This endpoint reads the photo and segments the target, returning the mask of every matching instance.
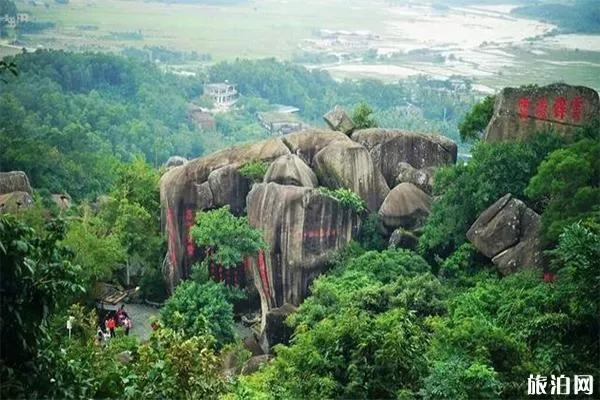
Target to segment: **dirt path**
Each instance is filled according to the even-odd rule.
[[[158,316],[159,309],[147,305],[139,304],[126,304],[125,309],[132,320],[132,325],[133,325],[131,333],[141,340],[148,340],[152,331],[150,324],[150,318],[153,316]]]

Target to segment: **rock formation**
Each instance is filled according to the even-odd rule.
[[[61,193],[59,194],[52,194],[51,198],[53,202],[57,205],[58,208],[62,210],[66,210],[70,208],[72,204],[72,200],[70,195],[66,193]]]
[[[186,164],[189,161],[185,158],[180,156],[170,156],[166,162],[165,161],[164,167],[169,168]]]
[[[370,154],[366,148],[359,144],[351,141],[334,141],[317,153],[314,158],[315,170],[320,183],[324,186],[331,188],[346,188],[350,189],[360,196],[370,211],[377,211],[388,193],[389,189],[381,173],[375,166]]]
[[[262,231],[269,250],[246,259],[240,271],[253,281],[261,297],[261,327],[260,344],[264,351],[269,351],[274,342],[281,340],[274,316],[291,307],[298,306],[307,294],[310,282],[326,268],[333,255],[356,237],[360,227],[361,217],[332,197],[323,194],[316,187],[349,188],[362,198],[370,211],[385,214],[390,232],[399,226],[410,228],[418,226],[429,209],[430,198],[412,183],[403,183],[390,192],[389,183],[393,185],[403,168],[398,164],[405,161],[418,170],[454,162],[457,148],[453,142],[434,135],[408,134],[393,130],[377,130],[357,131],[350,137],[338,131],[312,130],[293,133],[254,144],[227,149],[171,168],[161,178],[162,225],[167,238],[168,250],[164,263],[164,275],[171,292],[179,281],[189,277],[191,266],[205,256],[191,240],[189,233],[197,211],[229,205],[234,213],[247,214],[250,224]],[[253,161],[269,163],[263,182],[252,185],[239,171],[240,166]],[[210,273],[223,281],[223,271],[211,268]]]
[[[528,207],[520,200],[513,198],[510,193],[501,198],[483,212],[470,228],[467,233],[467,237],[481,253],[492,259],[501,274],[506,275],[519,269],[542,266],[541,251],[539,243],[540,216]]]
[[[389,248],[392,248],[416,250],[418,246],[419,240],[417,236],[412,233],[401,228],[394,230],[394,231],[390,237],[389,242]]]
[[[317,178],[315,174],[301,158],[293,154],[288,154],[278,158],[271,164],[266,173],[264,179],[264,183],[273,182],[283,185],[288,185],[308,187],[312,188],[317,186],[318,184]]]
[[[433,186],[433,178],[435,171],[435,167],[428,167],[420,169],[416,169],[411,164],[404,162],[398,163],[398,175],[395,181],[395,185],[405,182],[411,183],[418,187],[426,193],[431,195]]]
[[[397,181],[398,176],[402,172],[401,163],[407,163],[417,170],[430,167],[438,167],[455,163],[457,156],[457,146],[453,141],[443,136],[435,134],[427,134],[409,133],[398,130],[373,128],[355,131],[352,135],[352,139],[361,144],[368,149],[376,165],[383,175],[389,187],[394,187]]]
[[[5,213],[15,213],[22,209],[31,207],[33,204],[33,199],[29,193],[21,191],[15,191],[5,194],[0,194],[0,214]]]
[[[33,191],[30,185],[29,180],[27,176],[24,172],[20,171],[13,171],[9,172],[0,172],[0,194],[7,194],[13,192],[27,192],[30,196],[33,195]]]
[[[336,106],[331,110],[325,114],[323,118],[330,128],[335,131],[339,131],[345,134],[350,135],[355,128],[354,122],[352,120],[343,110],[340,106]]]
[[[600,103],[598,93],[590,88],[579,86],[572,86],[565,84],[553,84],[544,87],[512,88],[505,88],[498,95],[495,103],[493,116],[486,129],[484,137],[486,141],[502,141],[527,137],[536,131],[546,127],[550,127],[563,134],[568,134],[578,127],[585,125],[600,113]]]
[[[411,183],[404,182],[393,188],[385,199],[378,213],[385,227],[392,231],[400,227],[408,230],[415,229],[421,226],[429,214],[431,209],[431,198],[424,192],[416,186]]]
[[[255,185],[248,196],[248,218],[251,225],[261,230],[269,251],[251,261],[254,273],[254,280],[260,295],[264,329],[266,321],[264,317],[270,310],[281,307],[286,303],[297,306],[306,295],[310,281],[319,275],[338,250],[347,244],[358,233],[359,217],[353,210],[343,207],[339,201],[323,194],[318,190],[304,187],[280,185],[272,182]]]

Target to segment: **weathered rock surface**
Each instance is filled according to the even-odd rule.
[[[335,106],[334,108],[325,114],[323,118],[327,124],[332,130],[341,132],[348,135],[352,133],[355,128],[354,122],[352,120],[345,112],[340,106]]]
[[[390,191],[383,203],[378,213],[383,223],[388,229],[393,230],[399,227],[410,230],[420,227],[429,214],[431,209],[431,198],[424,192],[416,186],[411,183],[401,183]]]
[[[324,186],[331,188],[349,188],[361,197],[370,211],[377,211],[388,193],[389,189],[379,170],[375,166],[367,149],[358,143],[347,141],[334,141],[316,154],[314,158],[315,170],[320,183]]]
[[[422,134],[405,132],[398,130],[374,128],[355,131],[352,135],[352,139],[368,148],[376,166],[380,169],[389,187],[394,186],[401,171],[399,163],[407,163],[418,170],[429,167],[438,167],[455,163],[457,156],[457,146],[453,141],[443,136],[435,134]]]
[[[297,132],[286,135],[281,138],[282,142],[286,145],[290,152],[300,157],[311,168],[314,166],[313,159],[316,154],[325,147],[334,141],[348,142],[352,144],[352,140],[342,133],[340,132],[320,130],[311,130],[313,131]]]
[[[265,183],[273,182],[283,185],[287,185],[302,186],[312,188],[317,186],[318,184],[317,178],[315,174],[302,159],[294,154],[289,154],[280,157],[273,162],[268,169],[265,175],[264,180]]]
[[[0,172],[0,194],[5,194],[13,192],[25,192],[29,194],[29,195],[33,195],[33,191],[30,185],[29,180],[27,176],[24,172],[20,171],[12,171],[10,172]]]
[[[243,366],[241,372],[242,375],[248,375],[257,372],[261,367],[261,366],[266,364],[274,358],[274,356],[270,354],[266,354],[262,355],[252,356]]]
[[[513,198],[511,194],[507,194],[483,212],[470,228],[467,234],[467,238],[481,253],[490,258],[502,274],[506,275],[520,269],[531,267],[542,267],[541,251],[539,243],[540,216],[528,207],[520,200]]]
[[[33,204],[33,199],[29,193],[20,191],[16,191],[10,193],[0,194],[0,214],[5,213],[15,213],[23,209],[31,207]]]
[[[408,163],[404,162],[398,163],[398,175],[395,181],[395,185],[406,182],[413,184],[428,194],[431,194],[433,186],[433,177],[435,173],[435,168],[431,167],[427,167],[422,169],[417,169]]]
[[[405,249],[416,250],[418,246],[420,240],[414,234],[403,229],[399,227],[399,229],[394,230],[389,240],[389,248],[401,248]]]
[[[279,307],[286,303],[297,305],[305,297],[309,281],[320,273],[336,250],[347,244],[358,231],[359,218],[353,211],[342,206],[340,202],[313,189],[302,187],[281,185],[274,183],[254,185],[248,196],[247,205],[249,223],[262,231],[264,239],[270,250],[264,257],[258,257],[255,280],[258,283],[264,310]]]
[[[484,137],[486,141],[501,141],[524,138],[545,127],[550,127],[559,132],[566,135],[575,129],[588,123],[600,113],[600,102],[598,94],[595,90],[581,86],[572,86],[560,83],[542,87],[528,88],[504,88],[498,95],[495,103],[493,116],[486,129]]]
[[[208,181],[209,175],[214,171],[227,166],[238,167],[245,163],[258,160],[268,162],[272,161],[285,154],[290,154],[288,147],[279,139],[271,139],[249,145],[226,149],[201,158],[190,161],[184,165],[170,168],[161,178],[160,185],[162,226],[167,236],[168,250],[163,266],[163,273],[169,290],[173,291],[179,281],[188,277],[191,271],[191,267],[201,256],[189,236],[189,228],[193,223],[196,211],[214,207],[219,202],[225,201],[235,190],[230,186],[224,189],[218,188],[217,200],[215,201],[213,189]],[[212,178],[213,186],[222,179],[233,184],[237,178],[230,168],[216,173]],[[239,209],[240,202],[245,202],[245,196],[241,199],[235,198],[235,207]]]
[[[293,329],[285,324],[285,319],[291,314],[297,311],[296,307],[288,303],[285,303],[280,307],[272,309],[266,313],[265,324],[261,333],[260,342],[261,347],[265,353],[270,353],[272,347],[276,344],[288,344],[293,332]]]
[[[186,164],[189,161],[185,158],[180,156],[170,156],[166,162],[165,161],[164,167],[169,168]]]
[[[208,183],[212,196],[212,202],[214,207],[219,207],[229,205],[233,214],[240,214],[244,211],[246,204],[246,197],[250,189],[250,181],[241,175],[236,167],[232,165],[228,165],[217,169],[211,172],[208,177]]]
[[[51,198],[54,203],[62,210],[66,210],[70,208],[72,204],[72,201],[71,196],[66,193],[62,193],[60,194],[52,194]]]
[[[407,228],[418,227],[429,208],[429,197],[414,185],[404,182],[393,196],[380,166],[386,167],[391,181],[398,178],[400,161],[419,169],[455,162],[456,146],[434,136],[407,134],[397,131],[360,131],[361,144],[338,131],[310,130],[291,134],[250,145],[224,150],[168,169],[160,181],[162,225],[167,238],[168,249],[163,266],[164,277],[171,292],[180,281],[189,277],[192,265],[203,259],[204,253],[197,248],[188,234],[198,211],[229,205],[235,214],[247,213],[250,224],[261,230],[269,249],[245,260],[239,271],[243,278],[212,265],[208,270],[214,279],[223,280],[221,275],[233,276],[233,283],[252,281],[260,295],[261,305],[260,341],[263,348],[269,350],[279,336],[267,332],[267,314],[287,304],[297,306],[306,296],[310,282],[326,268],[333,255],[357,235],[360,222],[359,216],[335,199],[322,194],[316,187],[320,185],[331,188],[346,187],[356,192],[372,211],[384,212],[390,232],[401,225]],[[238,172],[241,165],[255,161],[270,163],[263,182],[252,185]],[[394,155],[394,151],[405,151],[401,156]]]

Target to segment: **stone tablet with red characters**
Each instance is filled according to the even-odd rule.
[[[572,86],[565,84],[553,84],[543,87],[505,88],[497,96],[493,116],[485,132],[485,141],[501,141],[522,138],[526,137],[543,128],[550,127],[562,134],[568,135],[575,129],[589,123],[595,117],[600,116],[600,103],[598,93],[591,88],[580,86]]]

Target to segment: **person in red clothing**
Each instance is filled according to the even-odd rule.
[[[115,319],[116,318],[112,317],[108,319],[107,323],[107,327],[110,333],[111,338],[112,337],[115,337],[115,332],[116,324]]]

